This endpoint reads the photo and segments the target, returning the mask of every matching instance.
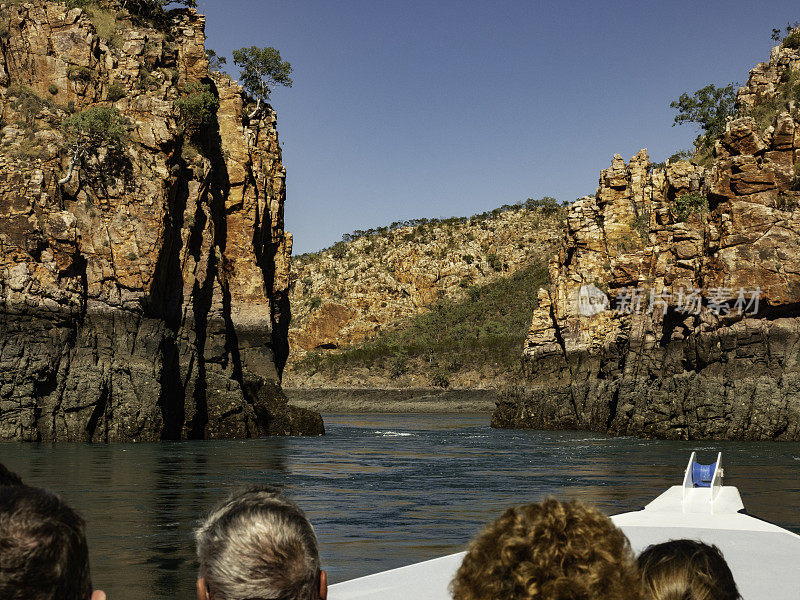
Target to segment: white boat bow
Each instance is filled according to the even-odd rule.
[[[624,531],[637,554],[650,545],[676,539],[695,539],[719,547],[731,569],[742,597],[746,600],[798,600],[800,594],[800,536],[778,526],[747,515],[737,487],[722,485],[721,452],[713,466],[698,465],[692,452],[682,485],[671,487],[640,510],[612,516],[613,522]],[[465,551],[332,585],[328,596],[329,600],[379,599],[384,600],[450,600],[448,586],[461,563]]]

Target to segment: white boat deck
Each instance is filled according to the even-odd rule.
[[[742,597],[746,600],[797,600],[800,596],[800,536],[772,524],[740,512],[720,512],[716,513],[686,512],[680,510],[681,486],[674,486],[650,503],[644,510],[616,515],[611,518],[626,534],[637,554],[650,545],[676,539],[694,539],[719,546],[731,570]],[[720,489],[726,502],[735,499],[743,511],[737,488],[725,486]],[[709,492],[707,488],[698,491]]]
[[[717,462],[710,487],[693,487],[690,470],[695,457],[693,453],[682,485],[671,487],[641,510],[612,516],[612,520],[626,533],[636,554],[650,545],[674,539],[694,539],[718,546],[725,557],[744,600],[798,600],[800,596],[800,536],[779,527],[746,514],[737,488],[722,485],[721,456]],[[332,585],[329,591],[329,600],[379,599],[384,600],[450,600],[448,586],[459,567],[465,552],[454,554]]]

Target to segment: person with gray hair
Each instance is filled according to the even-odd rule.
[[[196,530],[195,536],[200,567],[197,588],[197,600],[325,600],[327,596],[327,575],[320,567],[317,539],[312,526],[299,506],[281,494],[277,488],[270,486],[255,486],[234,493],[215,507]]]

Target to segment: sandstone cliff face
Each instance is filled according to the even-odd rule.
[[[366,236],[313,255],[299,257],[294,261],[293,286],[290,296],[293,316],[290,337],[293,354],[318,348],[337,348],[368,339],[386,327],[421,312],[441,298],[457,299],[465,297],[469,286],[485,284],[512,273],[536,259],[549,255],[560,234],[561,208],[554,207],[528,209],[521,206],[484,218],[440,221],[415,227],[402,227],[381,235]]]
[[[800,115],[794,111],[781,113],[765,133],[759,132],[752,117],[732,121],[715,149],[715,159],[709,169],[681,162],[653,170],[644,149],[626,165],[619,155],[601,175],[598,192],[573,204],[559,253],[550,264],[551,287],[541,291],[525,350],[525,378],[523,385],[506,390],[493,417],[493,425],[506,427],[573,428],[676,439],[716,438],[800,440],[800,191]],[[775,48],[769,64],[758,65],[737,98],[740,108],[752,108],[760,96],[772,94],[800,64],[800,52]],[[578,309],[581,292],[594,296],[597,310]],[[689,306],[688,291],[701,289],[702,305]],[[639,289],[640,311],[630,304],[631,290]],[[708,211],[697,201],[706,198]],[[759,296],[758,310],[751,302]]]
[[[112,40],[100,37],[89,13],[59,3],[38,1],[0,6],[5,35],[0,36],[0,96],[3,126],[0,142],[0,440],[132,441],[189,438],[247,437],[266,434],[321,433],[320,416],[288,407],[280,389],[280,375],[287,354],[288,300],[291,236],[283,230],[284,176],[274,111],[267,109],[257,121],[249,122],[243,108],[248,99],[230,78],[209,73],[204,47],[204,18],[188,10],[175,15],[169,32],[135,24],[112,3],[104,5],[117,20]],[[129,142],[114,169],[106,162],[88,161],[64,186],[56,182],[68,170],[60,124],[67,115],[93,106],[113,106],[127,119]],[[178,125],[175,102],[193,81],[207,84],[220,101],[216,122],[203,133],[203,148],[193,150]]]

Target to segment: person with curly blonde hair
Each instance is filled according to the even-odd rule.
[[[543,502],[512,507],[490,524],[472,541],[451,585],[453,600],[639,600],[639,577],[633,552],[626,536],[600,511],[576,501],[564,502],[549,498]]]

